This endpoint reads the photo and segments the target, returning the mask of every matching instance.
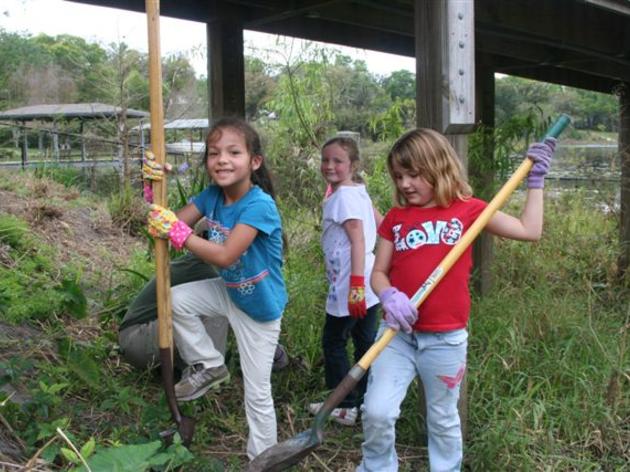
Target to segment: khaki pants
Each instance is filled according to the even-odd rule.
[[[187,365],[202,363],[206,368],[221,366],[224,362],[223,355],[215,345],[204,324],[208,320],[223,320],[227,319],[234,333],[239,353],[240,365],[243,376],[245,409],[249,430],[247,449],[248,458],[252,459],[277,442],[277,424],[271,389],[271,374],[273,361],[281,326],[281,319],[265,322],[258,322],[239,309],[232,301],[222,279],[215,278],[187,283],[173,287],[172,291],[174,339],[183,360]]]

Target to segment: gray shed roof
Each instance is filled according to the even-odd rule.
[[[63,118],[86,118],[90,119],[107,118],[118,116],[122,110],[121,107],[99,103],[79,103],[75,104],[55,104],[35,105],[17,108],[0,112],[0,120],[13,120],[17,121],[40,120],[53,120]],[[141,118],[151,116],[148,112],[132,109],[127,109],[126,113],[129,118]]]
[[[208,118],[201,118],[199,119],[179,119],[173,120],[164,124],[164,129],[204,129],[208,128]],[[145,129],[150,129],[151,127],[150,123],[148,122],[133,128],[134,130]]]

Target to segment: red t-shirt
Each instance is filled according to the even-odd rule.
[[[389,276],[391,284],[406,294],[411,298],[488,204],[474,197],[467,200],[456,200],[448,208],[438,207],[427,208],[415,207],[392,208],[387,214],[378,229],[378,235],[394,243],[394,251],[391,262]],[[419,308],[419,317],[413,328],[418,331],[443,332],[466,327],[468,321],[470,308],[470,296],[468,284],[472,265],[472,248],[469,246],[429,295]]]

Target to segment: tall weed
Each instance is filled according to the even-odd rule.
[[[610,402],[609,387],[611,377],[628,366],[628,353],[624,347],[629,313],[629,288],[615,279],[615,256],[616,224],[612,217],[585,204],[585,196],[573,191],[570,196],[561,196],[546,203],[545,235],[539,244],[530,244],[500,240],[496,242],[495,286],[490,295],[474,301],[471,319],[471,346],[469,355],[469,459],[473,470],[519,470],[548,468],[552,470],[601,470],[599,464],[608,463],[611,470],[622,466],[627,450],[628,434],[623,425],[630,410],[630,389],[617,389],[614,402]]]

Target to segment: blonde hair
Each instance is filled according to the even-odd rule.
[[[393,168],[394,164],[407,171],[412,171],[421,175],[433,188],[435,202],[438,206],[447,207],[456,199],[467,200],[473,193],[464,175],[463,169],[454,149],[446,138],[441,134],[431,129],[419,128],[408,132],[401,136],[394,144],[387,157],[387,165],[391,178],[396,181]],[[408,203],[403,193],[395,186],[395,202],[401,206],[407,206]]]
[[[352,172],[352,181],[356,183],[365,183],[359,172],[360,164],[360,156],[357,142],[352,138],[344,136],[337,136],[327,140],[323,145],[321,149],[322,151],[327,147],[331,145],[336,144],[344,150],[348,156],[351,164]]]

